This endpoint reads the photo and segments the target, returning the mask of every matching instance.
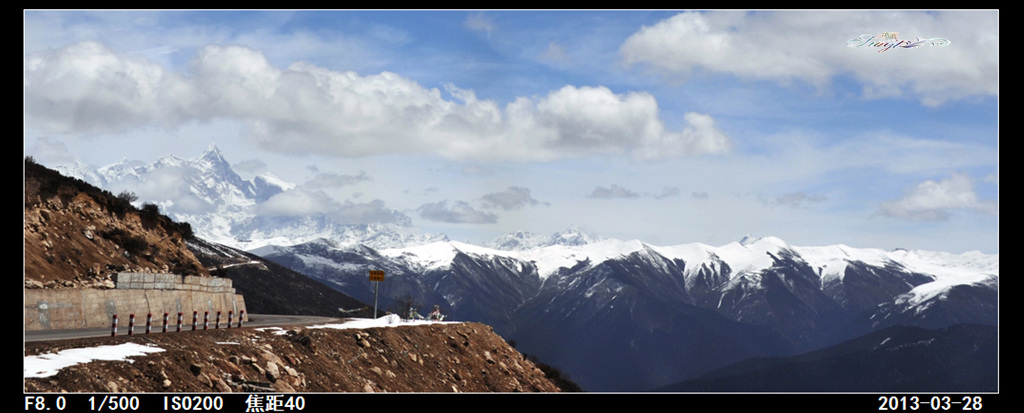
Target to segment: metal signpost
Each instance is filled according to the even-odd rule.
[[[379,282],[384,281],[385,271],[371,270],[369,272],[369,279],[371,282],[375,282],[375,288],[374,297],[375,295],[374,304],[374,314],[373,318],[376,319],[377,317],[377,304],[378,290]]]

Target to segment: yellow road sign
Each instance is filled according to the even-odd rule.
[[[369,273],[369,280],[372,281],[384,281],[384,277],[385,273],[384,271],[370,270]]]

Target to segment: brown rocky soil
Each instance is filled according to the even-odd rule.
[[[64,368],[52,377],[25,379],[24,392],[31,392],[276,392],[558,392],[558,388],[536,365],[510,346],[488,326],[476,323],[439,323],[437,324],[349,330],[293,328],[289,330],[225,329],[195,332],[168,333],[25,343],[25,356],[55,353],[65,349],[132,343],[158,346],[166,351],[131,357],[132,361],[96,361]]]
[[[176,223],[152,209],[138,210],[122,199],[79,180],[65,177],[38,164],[25,162],[24,257],[25,288],[114,288],[111,275],[118,272],[156,272],[189,275],[210,276],[209,272],[186,247],[185,240],[191,236],[191,227],[183,223]]]

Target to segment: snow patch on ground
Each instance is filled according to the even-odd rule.
[[[395,314],[390,314],[374,319],[351,319],[343,323],[333,323],[310,326],[306,327],[311,329],[318,328],[341,329],[360,329],[386,327],[394,327],[414,325],[418,325],[439,324],[439,323],[448,324],[461,323],[456,321],[451,322],[420,320],[409,320],[403,319]]]
[[[118,345],[113,345],[84,348],[67,349],[54,354],[44,354],[36,356],[26,356],[24,360],[24,378],[32,378],[49,377],[55,375],[63,368],[98,360],[134,362],[129,357],[165,351],[159,347],[132,343],[125,343]]]

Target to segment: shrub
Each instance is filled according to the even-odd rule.
[[[193,230],[191,226],[188,222],[182,222],[178,224],[179,230],[184,240],[192,240],[195,236]]]
[[[155,204],[151,203],[144,203],[142,206],[141,210],[145,213],[152,215],[156,215],[159,214],[159,206]]]
[[[138,198],[138,197],[134,192],[128,191],[126,190],[117,195],[117,198],[130,204],[130,203],[135,202]]]

